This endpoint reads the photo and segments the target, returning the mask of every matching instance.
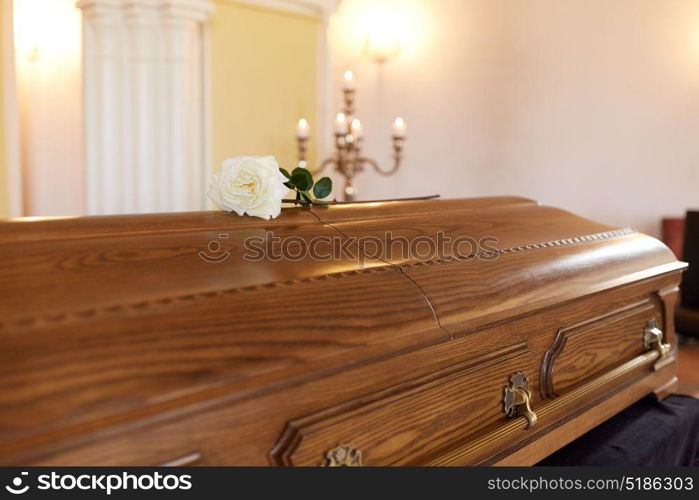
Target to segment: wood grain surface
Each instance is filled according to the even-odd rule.
[[[278,219],[267,221],[217,212],[0,221],[0,464],[320,464],[326,450],[346,440],[363,448],[368,464],[430,464],[511,424],[501,409],[502,389],[513,371],[524,371],[531,381],[535,409],[605,379],[604,394],[580,391],[567,408],[582,407],[626,389],[625,377],[603,378],[644,353],[640,343],[642,324],[649,316],[659,320],[669,342],[674,343],[673,306],[683,265],[659,241],[629,229],[604,226],[520,197],[369,203],[312,209],[286,208]],[[443,236],[497,239],[493,246],[468,256],[448,251],[425,256],[369,251],[360,240],[389,233],[413,243]],[[257,237],[278,249],[280,239],[295,238],[305,245],[319,240],[318,249],[327,253],[337,241],[355,252],[330,259],[244,260],[246,238]],[[469,457],[484,464],[527,445],[531,435],[546,441],[547,431],[532,433],[512,433],[508,442]],[[658,374],[645,364],[634,371],[635,377],[652,377],[656,389],[672,381],[673,363]],[[549,430],[576,416],[559,409],[540,428]],[[567,332],[549,372],[543,367],[562,332]],[[229,255],[215,264],[201,257],[211,254],[211,242],[217,242],[215,256]]]

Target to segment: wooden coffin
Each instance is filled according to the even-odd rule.
[[[673,314],[683,264],[659,241],[630,229],[608,227],[520,197],[365,203],[311,209],[290,208],[271,221],[216,212],[9,221],[0,223],[0,458],[2,464],[432,465],[533,464],[648,393],[667,394],[676,386]],[[407,252],[378,245],[387,235],[415,247]],[[440,238],[462,242],[429,254],[428,245]]]

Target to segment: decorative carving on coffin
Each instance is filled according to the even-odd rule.
[[[333,467],[348,466],[362,466],[362,454],[361,450],[356,449],[350,445],[342,444],[330,450],[325,454],[326,460],[325,466]]]
[[[656,302],[647,297],[633,303],[600,316],[558,330],[553,342],[543,357],[540,380],[540,392],[544,399],[559,396],[565,391],[599,373],[645,351],[643,338],[647,322],[655,319],[661,312]],[[566,379],[566,371],[577,373],[575,381]],[[557,370],[557,365],[562,365],[566,368]],[[624,331],[631,333],[623,335]]]
[[[427,455],[450,443],[446,436],[453,434],[463,435],[465,430],[473,427],[473,422],[490,421],[494,423],[501,420],[502,405],[502,375],[513,372],[521,366],[531,367],[533,362],[524,343],[518,343],[421,377],[288,421],[275,446],[268,453],[268,460],[273,465],[363,465],[370,455],[373,463],[388,463],[396,465],[392,460],[403,454],[406,447],[414,446]],[[405,441],[390,439],[391,435],[407,436]],[[435,401],[445,401],[440,410],[433,408]],[[520,391],[524,386],[519,382],[515,384]],[[516,415],[527,416],[522,412],[516,411]],[[406,401],[412,401],[412,405],[406,406]]]
[[[142,310],[148,308],[165,307],[175,305],[179,303],[205,300],[221,296],[287,286],[295,286],[313,282],[327,280],[328,278],[341,279],[361,274],[375,274],[394,270],[392,265],[345,271],[298,279],[270,282],[247,286],[213,290],[183,295],[160,297],[156,299],[131,303],[112,304],[97,308],[92,308],[76,311],[66,311],[53,314],[20,318],[6,324],[15,327],[31,328],[40,323],[54,324],[72,320],[88,319],[103,314],[118,314],[134,310]],[[581,243],[606,240],[636,234],[630,227],[617,230],[609,231],[556,240],[547,241],[497,250],[498,255],[503,255],[545,248],[557,247]],[[400,268],[404,268],[443,264],[459,260],[471,260],[475,257],[492,256],[492,252],[481,252],[477,254],[460,257],[448,257],[429,260],[412,261],[395,265]],[[0,332],[3,328],[6,323],[0,323]],[[197,253],[197,249],[193,249],[191,253]]]

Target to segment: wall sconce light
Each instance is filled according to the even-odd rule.
[[[27,51],[27,57],[31,62],[38,60],[40,53],[39,48],[37,43],[32,43],[30,48]]]
[[[379,64],[383,64],[388,60],[400,54],[401,50],[401,45],[397,34],[386,32],[375,32],[367,35],[364,48],[366,55]]]
[[[365,16],[362,23],[364,35],[364,54],[379,64],[382,64],[401,53],[401,35],[405,35],[406,29],[405,22],[400,12],[396,12],[389,10],[375,10]]]
[[[47,14],[37,15],[44,6],[39,0],[31,1],[15,2],[14,9],[14,42],[16,55],[32,62],[37,61],[40,55],[39,42],[42,36],[46,39],[51,27],[44,18]]]
[[[30,62],[38,62],[53,65],[68,58],[72,58],[81,52],[81,14],[74,0],[22,0],[13,2],[14,44],[17,61],[26,60]]]

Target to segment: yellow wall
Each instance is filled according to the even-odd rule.
[[[212,159],[216,170],[225,158],[238,155],[275,155],[281,166],[290,169],[295,166],[296,156],[295,128],[299,117],[307,117],[312,131],[316,131],[317,91],[317,35],[320,21],[311,17],[224,0],[216,0],[211,22],[211,96],[212,118]],[[315,143],[310,143],[310,160],[314,160],[313,152]]]
[[[4,29],[4,0],[0,0],[0,218],[9,216],[8,186],[7,183],[5,150],[4,143],[5,139],[4,120],[4,78],[5,50],[3,33]]]

